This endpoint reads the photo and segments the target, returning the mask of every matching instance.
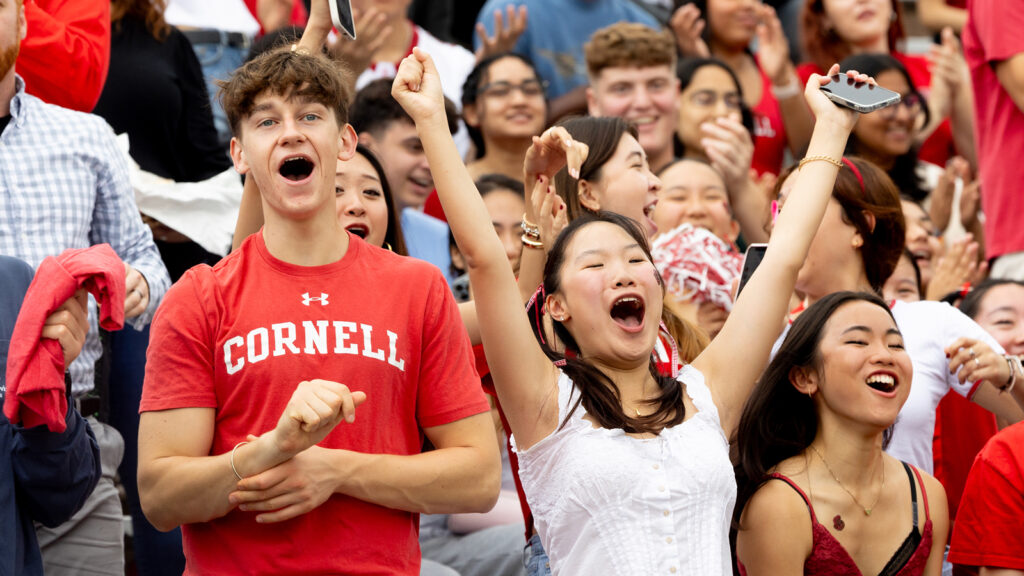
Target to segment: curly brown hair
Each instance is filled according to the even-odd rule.
[[[674,68],[676,61],[676,47],[671,33],[665,30],[656,30],[642,24],[629,22],[619,22],[596,31],[584,45],[584,51],[588,72],[591,78],[596,77],[603,69],[611,67],[647,67],[665,65]]]
[[[134,16],[144,21],[148,32],[159,41],[163,41],[170,34],[171,26],[165,21],[164,16],[166,8],[166,0],[111,0],[111,22],[114,26],[118,26],[121,20],[128,15]]]
[[[824,0],[807,0],[801,13],[800,31],[805,53],[810,60],[822,71],[828,70],[831,65],[841,61],[852,54],[852,50],[844,39],[840,38],[833,28],[827,26],[825,21]],[[894,52],[906,37],[903,15],[899,0],[891,0],[894,17],[891,22],[887,33],[889,50]]]
[[[287,98],[296,97],[309,99],[321,104],[333,112],[339,127],[347,123],[349,103],[351,95],[350,82],[346,81],[345,74],[339,63],[320,53],[311,54],[303,50],[292,50],[286,46],[265,52],[236,70],[229,80],[219,82],[220,90],[219,96],[233,133],[236,137],[241,135],[241,121],[252,113],[257,98],[266,92]]]

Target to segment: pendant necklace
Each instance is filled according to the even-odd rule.
[[[830,474],[837,483],[863,511],[866,516],[870,516],[884,492],[885,482],[885,471],[884,458],[882,462],[881,481],[881,486],[874,502],[869,507],[865,507],[853,493],[844,485],[823,456],[813,444],[809,446],[823,463]],[[838,531],[842,531],[845,527],[845,523],[840,514],[836,514],[833,519],[833,526]]]

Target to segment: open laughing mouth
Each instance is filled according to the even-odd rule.
[[[307,156],[293,156],[285,159],[279,167],[279,174],[286,179],[294,182],[298,182],[304,180],[310,176],[314,168],[313,162]]]
[[[894,392],[898,385],[898,380],[894,375],[886,373],[876,373],[868,377],[866,382],[868,386],[874,389],[887,394]]]
[[[638,331],[643,327],[645,308],[644,302],[639,298],[631,296],[627,296],[619,299],[614,302],[611,308],[611,316],[616,323],[629,331]]]

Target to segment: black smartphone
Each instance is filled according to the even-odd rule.
[[[900,102],[901,98],[899,93],[871,84],[855,81],[844,74],[832,75],[829,83],[820,88],[834,103],[849,108],[861,113],[868,113]]]
[[[356,40],[356,33],[351,4],[351,0],[328,0],[330,6],[333,24],[336,29],[344,33],[352,39]]]
[[[753,243],[748,246],[744,258],[739,285],[737,291],[737,298],[756,269],[763,259],[768,245],[765,243]]]

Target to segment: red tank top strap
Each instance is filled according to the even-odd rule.
[[[786,483],[799,494],[804,501],[809,511],[812,522],[812,526],[818,524],[815,512],[809,498],[803,490],[793,481],[789,478],[779,473],[772,473],[768,475],[768,479],[777,479]]]
[[[921,492],[925,513],[925,520],[926,522],[930,520],[930,513],[926,488],[920,472],[916,466],[910,465],[910,467],[913,471],[921,490]]]

